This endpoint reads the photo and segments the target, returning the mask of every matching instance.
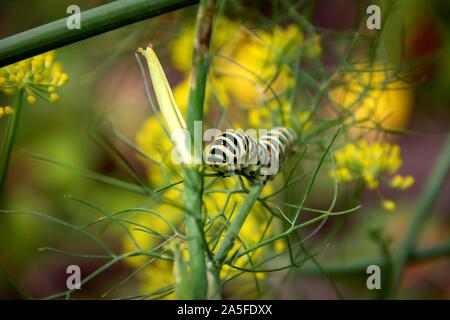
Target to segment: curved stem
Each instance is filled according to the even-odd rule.
[[[8,125],[6,131],[5,140],[3,141],[2,152],[0,156],[0,194],[2,194],[4,185],[6,178],[9,165],[10,158],[15,138],[20,116],[22,106],[23,94],[24,93],[23,89],[18,89],[14,102],[13,108],[14,112],[8,120]]]
[[[219,270],[221,265],[225,259],[228,253],[233,246],[235,240],[239,234],[242,227],[250,212],[262,191],[263,185],[257,182],[252,188],[245,199],[245,200],[239,209],[224,237],[215,256],[215,260],[218,264]]]

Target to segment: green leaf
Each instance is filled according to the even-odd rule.
[[[176,103],[166,76],[156,54],[152,48],[153,47],[149,44],[146,49],[139,48],[138,51],[145,57],[147,62],[151,80],[161,113],[168,128],[171,139],[183,163],[191,163],[190,141],[191,141],[187,131],[186,123]]]

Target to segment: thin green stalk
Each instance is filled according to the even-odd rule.
[[[0,158],[0,194],[2,194],[4,185],[6,178],[8,170],[10,158],[15,138],[20,116],[22,106],[24,89],[18,89],[14,102],[13,108],[14,112],[10,117],[8,121],[8,125],[6,130],[5,139],[3,142]]]
[[[66,24],[68,15],[61,19],[49,23],[0,40],[0,67],[25,59],[44,52],[88,38],[124,26],[152,17],[160,15],[185,7],[198,3],[198,0],[119,0],[85,11],[81,7],[81,28],[72,30],[67,28]]]
[[[259,197],[263,188],[263,184],[257,183],[251,189],[237,213],[225,235],[215,255],[215,261],[218,265],[219,270],[228,253],[233,246],[235,240],[239,234],[240,231],[252,208]]]
[[[303,267],[298,270],[300,274],[311,276],[323,276],[324,273],[328,276],[341,277],[363,275],[367,275],[366,271],[368,266],[373,265],[378,265],[382,270],[386,265],[386,260],[382,258],[378,258],[373,260],[367,260],[351,262],[344,264],[333,264],[325,263],[322,267],[324,272],[323,272],[314,267]],[[423,261],[441,257],[450,256],[450,241],[445,242],[445,243],[427,248],[415,250],[409,254],[407,262]]]
[[[190,275],[192,287],[192,299],[207,299],[208,283],[206,261],[206,243],[204,238],[203,225],[202,205],[203,185],[203,173],[198,166],[185,166],[183,170],[185,183],[184,192],[185,207],[187,212],[186,219],[186,230],[189,243],[189,257]],[[203,121],[203,115],[205,91],[209,64],[209,49],[211,38],[212,26],[214,7],[214,1],[210,0],[201,0],[198,8],[196,24],[196,32],[193,59],[193,64],[191,74],[191,83],[188,103],[187,126],[193,140],[195,136],[194,127],[195,121]],[[197,153],[198,149],[193,151]]]
[[[422,195],[419,200],[418,205],[413,217],[412,224],[404,240],[401,244],[396,255],[394,255],[392,272],[386,293],[388,298],[393,298],[395,296],[401,281],[402,274],[407,261],[414,247],[424,225],[425,221],[433,206],[446,180],[450,167],[450,135],[449,135],[439,158],[424,188]]]

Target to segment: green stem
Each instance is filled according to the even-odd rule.
[[[222,293],[220,275],[220,270],[216,268],[212,267],[208,268],[208,285],[209,283],[208,292],[208,299],[213,300],[220,300],[222,297]]]
[[[450,135],[449,135],[437,163],[432,172],[426,184],[422,195],[419,200],[418,205],[413,217],[412,224],[405,238],[399,248],[396,256],[394,256],[393,263],[392,273],[386,293],[388,298],[392,298],[396,295],[401,279],[406,262],[412,251],[423,227],[428,214],[430,213],[449,172],[450,164]]]
[[[257,183],[251,189],[237,213],[226,233],[215,255],[215,261],[218,265],[217,267],[219,271],[228,253],[233,246],[235,240],[239,234],[240,231],[252,208],[259,197],[263,188],[263,184]]]
[[[308,276],[323,276],[324,272],[327,276],[340,277],[363,275],[367,275],[366,271],[368,266],[373,265],[378,265],[382,270],[387,265],[386,259],[381,258],[377,259],[351,262],[344,265],[335,265],[327,263],[323,263],[322,268],[323,268],[323,272],[314,267],[303,267],[299,269],[299,273]],[[450,240],[442,244],[427,248],[412,251],[408,257],[408,262],[421,261],[437,258],[445,256],[450,256]]]
[[[184,190],[184,197],[186,212],[186,230],[189,247],[189,258],[190,274],[192,289],[192,299],[206,299],[208,287],[207,284],[207,272],[205,256],[205,243],[203,237],[203,223],[202,206],[203,178],[197,168],[185,167],[184,170],[185,185]]]
[[[185,166],[184,171],[185,186],[184,191],[185,205],[187,213],[186,218],[186,230],[189,241],[189,255],[190,275],[192,287],[192,299],[207,299],[208,281],[205,253],[206,251],[206,243],[204,239],[203,226],[202,204],[203,186],[203,173],[198,166]],[[196,121],[203,121],[203,115],[205,91],[209,64],[209,49],[211,37],[214,6],[213,0],[201,0],[198,8],[196,24],[196,32],[193,59],[193,64],[191,74],[191,83],[188,103],[187,126],[193,141],[195,134],[194,125]],[[197,154],[199,150],[193,150]]]
[[[124,26],[152,17],[160,15],[194,4],[198,3],[198,0],[118,0],[92,9],[81,12],[81,29],[68,29],[66,25],[68,15],[61,19],[49,23],[0,40],[0,67],[25,59],[44,52],[88,38]]]
[[[195,121],[203,121],[203,109],[206,85],[206,81],[209,68],[209,49],[211,38],[213,18],[214,2],[211,0],[201,0],[198,10],[196,28],[196,34],[194,46],[193,63],[191,74],[191,88],[189,96],[188,105],[187,123],[189,132],[192,134],[194,133],[194,125]]]
[[[2,150],[0,157],[0,194],[2,194],[4,185],[6,178],[11,154],[14,143],[15,138],[20,116],[22,106],[23,94],[24,93],[23,89],[18,89],[14,102],[13,108],[14,112],[10,117],[8,121],[8,125],[6,131],[5,139],[3,143]]]

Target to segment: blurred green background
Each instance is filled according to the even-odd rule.
[[[145,120],[150,114],[139,69],[134,56],[136,48],[150,42],[156,47],[163,64],[168,67],[171,84],[179,82],[181,77],[170,65],[167,42],[178,32],[194,22],[195,11],[195,7],[180,10],[174,13],[138,23],[56,50],[56,59],[61,61],[70,78],[69,83],[59,90],[60,100],[54,105],[40,100],[32,107],[25,104],[13,153],[5,191],[0,201],[0,209],[33,210],[46,213],[78,225],[98,216],[96,212],[65,197],[70,194],[84,198],[108,210],[116,210],[135,206],[143,201],[141,197],[86,179],[75,173],[31,158],[30,153],[42,155],[53,160],[123,179],[129,180],[125,169],[116,156],[91,139],[101,133],[122,153],[144,180],[146,169],[131,149],[119,142],[108,126],[95,124],[96,114],[104,120],[111,119],[121,133],[132,141]],[[433,55],[432,63],[422,83],[416,88],[411,116],[408,120],[408,129],[427,134],[407,135],[396,139],[401,146],[404,163],[402,171],[412,174],[416,180],[414,187],[405,192],[387,193],[397,201],[398,210],[393,213],[380,212],[377,198],[368,192],[362,196],[363,213],[330,222],[339,225],[336,237],[318,260],[344,262],[378,256],[380,251],[379,242],[370,237],[370,230],[383,230],[395,244],[405,234],[415,202],[434,163],[450,126],[450,6],[448,1],[411,1],[409,16],[415,16],[414,28],[407,30],[409,54],[414,57]],[[0,278],[0,299],[24,298],[7,278],[13,279],[36,298],[65,290],[67,264],[78,264],[87,275],[100,265],[102,261],[69,257],[37,250],[47,246],[88,253],[98,252],[91,242],[57,225],[28,216],[2,215],[0,219],[0,272],[5,276]],[[66,9],[73,1],[41,1],[0,1],[0,38],[8,36],[65,16]],[[449,255],[441,258],[408,266],[400,297],[450,299]],[[366,1],[321,0],[308,6],[313,25],[338,33],[345,33],[355,29]],[[275,286],[281,288],[274,297],[318,299],[337,298],[336,293],[329,281],[320,276],[304,275],[299,270],[289,284],[283,286],[275,279]],[[450,237],[450,183],[447,178],[446,185],[421,237],[420,245],[425,246],[447,241]],[[257,22],[259,15],[271,16],[276,13],[272,1],[245,1],[230,4],[226,11],[231,20]],[[120,263],[75,294],[81,298],[99,297],[113,282],[120,280],[132,268]],[[364,276],[334,279],[346,298],[375,298],[377,294],[366,289]],[[112,248],[121,251],[122,241],[112,229],[104,233]],[[130,295],[136,292],[140,280],[133,280],[119,290],[118,295]],[[76,4],[84,11],[108,1],[79,0]],[[319,207],[323,198],[328,199],[326,187],[318,186],[316,191],[324,195],[314,197]],[[324,51],[334,43],[325,37],[323,41]],[[1,105],[12,98],[0,94]],[[400,39],[388,39],[394,48]],[[242,18],[246,8],[251,8],[250,13]],[[0,126],[3,133],[5,124],[2,120]]]

